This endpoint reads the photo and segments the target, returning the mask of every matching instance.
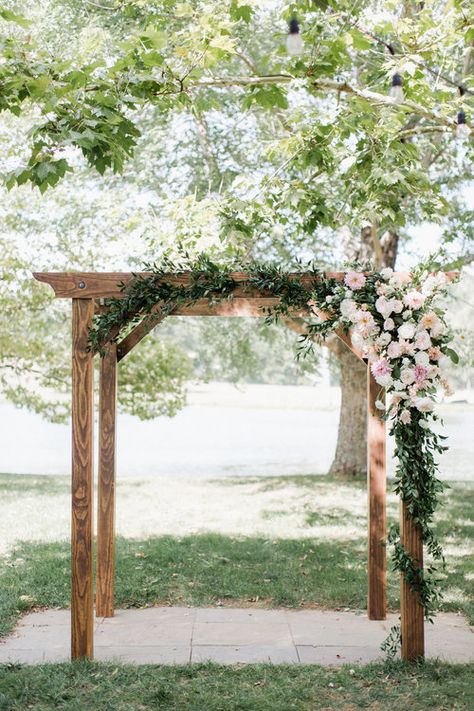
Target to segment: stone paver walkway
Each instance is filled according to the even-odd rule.
[[[379,647],[392,625],[397,624],[398,616],[392,613],[385,622],[369,621],[363,613],[313,610],[266,610],[258,609],[157,607],[137,610],[117,610],[115,618],[97,619],[95,626],[95,658],[99,660],[114,660],[131,663],[174,664],[210,661],[225,664],[268,662],[330,665],[348,663],[353,664],[366,663],[383,657]],[[23,618],[12,636],[0,642],[0,662],[17,662],[29,664],[69,660],[70,638],[70,613],[66,610],[49,610],[29,614]],[[474,631],[461,616],[446,613],[438,615],[434,625],[426,624],[427,656],[454,662],[474,661]]]

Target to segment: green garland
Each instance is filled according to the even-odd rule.
[[[176,264],[165,258],[160,264],[144,264],[147,276],[136,274],[129,283],[122,285],[123,298],[105,300],[107,311],[96,316],[90,334],[90,348],[101,354],[107,341],[118,341],[134,324],[151,317],[157,304],[168,315],[180,307],[190,306],[205,298],[211,305],[231,299],[238,284],[232,277],[232,272],[244,270],[249,276],[247,284],[262,294],[278,297],[278,305],[266,309],[266,320],[273,323],[295,311],[308,313],[307,330],[299,340],[297,357],[305,357],[312,352],[315,340],[326,337],[340,327],[347,333],[354,324],[366,337],[369,358],[376,359],[374,352],[378,350],[379,358],[371,367],[375,378],[397,397],[382,417],[393,417],[391,433],[395,436],[397,464],[394,489],[405,503],[409,513],[420,527],[424,545],[433,562],[421,569],[403,547],[398,526],[393,526],[389,534],[389,541],[393,546],[393,569],[401,573],[412,589],[417,592],[427,619],[431,619],[440,598],[437,575],[440,566],[445,567],[442,548],[433,531],[433,518],[444,484],[437,478],[438,468],[435,455],[445,451],[444,438],[434,432],[428,421],[438,418],[427,406],[436,394],[437,380],[444,382],[438,372],[420,384],[419,395],[415,385],[406,386],[413,398],[394,402],[401,397],[409,397],[395,391],[409,369],[418,376],[429,368],[415,364],[417,358],[400,355],[389,362],[386,358],[387,341],[404,327],[406,317],[420,329],[425,317],[444,325],[436,337],[433,326],[430,340],[433,359],[440,351],[456,361],[456,355],[448,346],[451,336],[445,325],[442,310],[431,305],[438,292],[444,293],[446,287],[441,283],[432,287],[427,270],[422,266],[403,283],[389,270],[367,274],[348,272],[345,284],[327,277],[312,265],[305,266],[305,282],[295,273],[289,274],[274,266],[253,264],[242,267],[218,265],[204,255],[193,262]],[[395,627],[382,647],[391,655],[395,652],[400,639],[400,627]],[[387,307],[412,301],[414,307],[387,319]],[[190,278],[183,284],[168,282],[165,277],[186,272]],[[413,333],[412,341],[399,341],[405,349],[414,350],[417,336]],[[428,297],[422,295],[427,283],[432,291]],[[392,301],[387,301],[386,294],[392,294]],[[428,356],[419,357],[425,363]]]

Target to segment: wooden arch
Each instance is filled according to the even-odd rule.
[[[71,648],[71,658],[93,658],[93,493],[94,431],[93,354],[88,348],[89,331],[95,314],[106,309],[101,300],[108,297],[124,297],[120,285],[130,283],[133,273],[51,273],[34,273],[35,278],[50,285],[58,298],[72,299],[72,511]],[[96,616],[111,617],[114,613],[115,475],[117,364],[165,317],[158,303],[153,314],[139,323],[118,343],[108,341],[100,364],[97,552],[96,575]],[[386,425],[378,416],[374,405],[381,391],[367,367],[368,446],[368,617],[372,620],[384,620],[386,616]],[[211,305],[205,300],[176,308],[171,315],[254,317],[266,316],[262,308],[277,305],[278,297],[263,295],[250,285],[248,274],[235,272],[230,275],[238,284],[232,299]],[[402,658],[411,660],[424,656],[424,629],[423,608],[416,593],[401,576],[401,610]],[[405,549],[422,568],[423,546],[419,528],[409,515],[402,501],[400,509],[401,539]],[[190,277],[185,273],[163,277],[164,283],[187,284]],[[360,354],[343,332],[336,333],[360,359]],[[297,275],[298,279],[309,284],[314,283],[314,274]],[[344,278],[344,272],[325,274],[340,281]]]

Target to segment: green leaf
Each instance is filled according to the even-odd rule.
[[[458,364],[459,362],[459,357],[457,353],[452,349],[447,347],[444,348],[444,353],[449,357],[454,364]]]
[[[23,27],[23,28],[27,28],[31,25],[31,21],[20,15],[18,15],[7,9],[2,9],[0,12],[0,17],[6,21],[15,23]]]

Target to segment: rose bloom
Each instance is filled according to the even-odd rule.
[[[418,351],[415,355],[415,363],[418,365],[428,366],[429,364],[429,356],[427,352],[425,351]]]
[[[394,272],[389,281],[390,285],[396,288],[399,288],[411,282],[411,274],[407,272]]]
[[[401,391],[396,391],[392,393],[392,402],[394,405],[398,405],[401,401],[407,399],[407,394]]]
[[[366,278],[364,274],[353,271],[350,271],[345,275],[344,282],[350,289],[355,290],[360,290],[364,286],[366,282]]]
[[[422,318],[420,322],[421,327],[426,330],[430,330],[435,327],[440,323],[440,320],[436,313],[430,312],[425,314]]]
[[[430,365],[427,370],[428,370],[428,375],[427,377],[432,380],[436,378],[439,374],[440,370],[438,366]]]
[[[427,331],[420,331],[417,335],[415,341],[415,348],[422,350],[427,350],[431,345],[431,340],[429,335]]]
[[[434,402],[428,397],[416,397],[413,402],[418,411],[423,412],[431,412],[434,408]]]
[[[393,312],[398,314],[402,312],[403,308],[403,304],[401,300],[395,299],[391,299],[390,302],[392,309]]]
[[[413,368],[405,367],[401,369],[400,375],[400,379],[405,385],[409,385],[416,381],[415,371]]]
[[[400,421],[404,424],[409,424],[411,421],[411,414],[409,410],[405,409],[400,413],[399,417]]]
[[[404,305],[411,309],[418,309],[422,307],[426,299],[426,296],[415,290],[409,292],[403,297],[403,301]]]
[[[393,384],[393,379],[391,375],[389,374],[384,374],[386,375],[381,375],[376,377],[375,379],[378,384],[385,388],[390,388]]]
[[[388,289],[388,285],[384,284],[379,284],[376,289],[376,292],[379,296],[384,295],[387,293]]]
[[[399,338],[404,340],[413,338],[415,334],[415,328],[414,324],[406,322],[398,328],[398,332]]]
[[[384,330],[387,331],[393,330],[395,327],[395,323],[392,318],[387,318],[384,322],[383,327],[384,325]]]
[[[433,361],[437,361],[441,358],[442,354],[441,349],[437,346],[433,346],[428,349],[427,353],[429,357],[429,359]]]
[[[386,346],[390,343],[391,339],[391,334],[387,332],[383,332],[377,339],[377,345],[382,346]]]
[[[393,269],[389,267],[386,267],[380,271],[380,273],[383,279],[388,280],[392,277],[393,273]]]
[[[406,355],[413,356],[415,352],[415,348],[414,344],[404,340],[400,340],[399,343],[402,355]]]
[[[387,352],[390,359],[394,359],[400,357],[401,353],[401,349],[400,344],[396,341],[392,341],[388,346]]]
[[[350,299],[343,299],[340,304],[340,311],[342,316],[350,319],[354,316],[357,311],[357,307],[356,302]]]

